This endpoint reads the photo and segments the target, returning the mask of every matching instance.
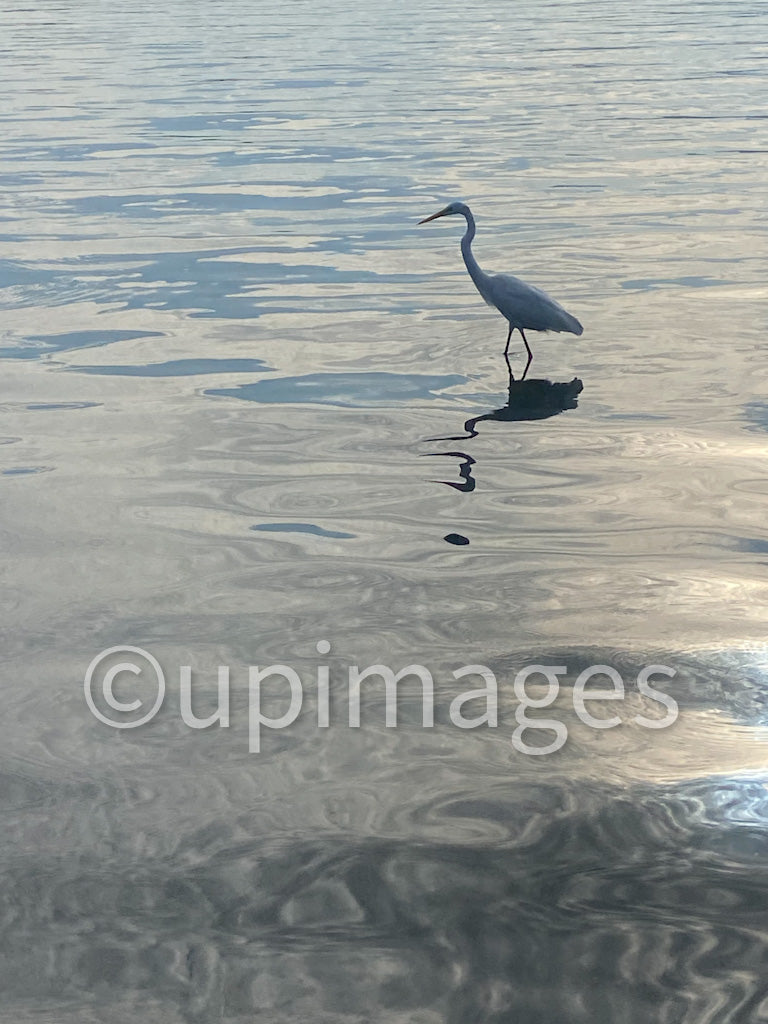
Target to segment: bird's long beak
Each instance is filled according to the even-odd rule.
[[[418,222],[418,224],[423,224],[443,216],[446,215],[445,210],[442,210],[430,216],[429,216]]]

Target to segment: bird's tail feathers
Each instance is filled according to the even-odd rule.
[[[564,330],[579,336],[583,333],[583,326],[576,318],[567,312],[564,311],[563,322],[563,330]]]

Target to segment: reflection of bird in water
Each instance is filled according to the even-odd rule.
[[[514,421],[546,419],[567,410],[576,408],[578,404],[578,397],[583,389],[583,382],[575,376],[570,382],[553,382],[541,379],[515,381],[510,372],[507,404],[499,409],[468,419],[463,426],[469,438],[477,435],[476,425],[481,422],[490,420],[503,421]]]
[[[575,409],[578,405],[578,397],[583,389],[583,382],[575,376],[570,382],[553,382],[542,379],[522,380],[516,381],[509,369],[508,397],[506,405],[496,410],[473,417],[465,421],[464,426],[465,434],[434,438],[429,440],[464,440],[477,436],[476,424],[485,421],[496,421],[507,422],[546,419],[567,410]]]
[[[469,493],[475,489],[476,482],[472,476],[472,467],[475,463],[475,459],[463,452],[452,451],[448,452],[426,453],[426,457],[451,457],[460,459],[459,474],[461,482],[449,481],[431,481],[442,483],[462,492]]]
[[[570,382],[556,382],[540,379],[515,381],[509,368],[508,400],[506,405],[493,411],[469,418],[464,424],[465,434],[433,438],[429,440],[467,440],[478,436],[477,424],[486,421],[510,422],[545,419],[577,407],[578,397],[583,389],[582,380],[574,377]],[[460,482],[436,481],[466,493],[473,491],[476,483],[471,471],[477,461],[463,451],[428,453],[429,456],[446,456],[460,459],[459,474]]]
[[[477,289],[487,304],[495,306],[508,321],[509,329],[504,355],[508,353],[512,333],[516,327],[522,336],[529,359],[521,378],[525,378],[533,356],[523,330],[566,332],[581,336],[583,328],[579,321],[542,290],[526,283],[511,275],[485,273],[479,266],[471,250],[471,244],[476,231],[474,218],[468,206],[460,202],[453,202],[440,211],[422,220],[422,224],[444,216],[461,215],[467,219],[467,230],[461,241],[461,252],[468,271]]]

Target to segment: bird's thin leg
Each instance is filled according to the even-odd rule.
[[[507,356],[511,337],[514,328],[510,324],[510,326],[507,338],[506,345],[504,352],[505,357]]]
[[[525,379],[530,365],[533,357],[533,355],[526,338],[523,329],[519,328],[522,337],[525,345],[526,350],[528,354],[528,360],[524,372],[523,372],[521,380]]]
[[[509,382],[510,389],[515,380],[514,376],[510,362],[509,357],[505,352],[504,356],[508,370]]]

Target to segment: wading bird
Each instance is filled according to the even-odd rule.
[[[507,358],[512,333],[516,327],[522,336],[528,356],[528,360],[522,376],[525,378],[533,356],[525,335],[524,330],[564,332],[581,335],[583,331],[582,324],[542,290],[510,275],[485,273],[478,264],[471,250],[471,244],[476,232],[475,221],[470,209],[465,203],[453,202],[440,211],[420,221],[420,225],[448,215],[463,215],[467,222],[467,230],[461,241],[461,252],[468,271],[477,289],[487,304],[495,306],[510,324],[504,354]]]

